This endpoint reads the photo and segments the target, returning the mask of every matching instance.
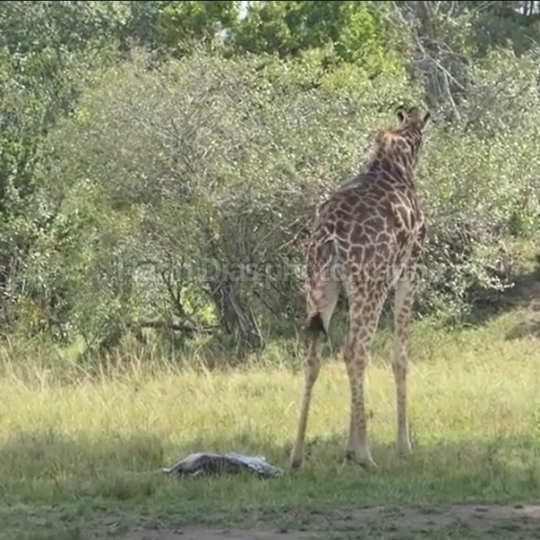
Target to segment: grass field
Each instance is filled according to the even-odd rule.
[[[296,425],[303,374],[272,362],[233,371],[179,370],[165,364],[151,369],[147,363],[131,361],[129,367],[100,377],[67,378],[68,366],[58,375],[37,352],[23,362],[5,348],[0,383],[0,540],[69,540],[116,537],[133,540],[186,538],[213,539],[349,539],[358,538],[397,539],[531,538],[540,511],[530,505],[540,498],[540,348],[534,335],[508,340],[504,335],[535,314],[521,309],[496,317],[481,327],[458,331],[435,330],[427,323],[417,323],[413,334],[410,391],[411,425],[415,456],[403,462],[394,453],[394,393],[388,336],[378,339],[375,357],[368,374],[368,407],[372,413],[370,427],[374,456],[380,467],[371,473],[343,462],[342,452],[349,411],[348,386],[340,357],[326,360],[315,393],[308,436],[313,442],[304,469],[267,482],[246,477],[188,480],[165,478],[154,470],[172,464],[191,451],[209,450],[257,453],[285,469]]]

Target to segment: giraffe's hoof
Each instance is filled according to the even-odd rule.
[[[303,463],[303,458],[302,456],[298,456],[292,455],[294,456],[291,456],[289,465],[291,470],[296,470],[300,469]]]
[[[356,464],[367,470],[374,469],[378,469],[378,464],[369,456],[364,456],[360,457],[356,455],[354,451],[346,451],[346,460]]]
[[[297,471],[301,469],[302,465],[302,461],[300,460],[291,460],[290,463],[290,470],[293,471]]]
[[[402,443],[398,443],[397,448],[398,455],[402,458],[406,458],[412,455],[413,454],[413,450],[410,442],[406,442]]]
[[[363,468],[367,470],[375,470],[379,468],[378,464],[372,459],[370,460],[362,460],[357,463]]]

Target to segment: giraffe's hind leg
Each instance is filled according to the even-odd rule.
[[[305,439],[312,393],[320,371],[320,348],[324,336],[328,331],[332,315],[338,300],[339,288],[339,282],[328,277],[324,282],[316,283],[308,293],[308,317],[306,322],[307,340],[307,353],[305,365],[305,375],[304,388],[296,438],[290,458],[290,465],[293,469],[301,467],[304,458],[305,448]]]
[[[407,404],[407,383],[408,361],[407,349],[409,340],[415,290],[415,283],[410,277],[403,275],[396,284],[395,297],[394,330],[394,340],[392,366],[395,380],[397,415],[397,434],[396,441],[399,454],[405,456],[413,453],[409,435]]]
[[[365,374],[370,358],[370,350],[372,341],[376,331],[386,293],[386,287],[368,282],[361,283],[350,280],[348,287],[350,318],[350,328],[348,340],[344,352],[344,358],[350,385],[351,398],[349,431],[346,447],[346,458],[368,468],[377,467],[376,463],[372,457],[368,441],[367,426],[367,420],[365,408]]]

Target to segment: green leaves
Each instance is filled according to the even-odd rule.
[[[427,261],[432,271],[421,288],[422,307],[432,310],[451,305],[459,315],[471,304],[475,292],[501,288],[496,268],[504,241],[537,233],[539,223],[536,145],[540,120],[538,57],[510,29],[492,39],[481,33],[480,21],[490,22],[489,29],[518,27],[527,38],[535,35],[534,15],[513,15],[507,2],[482,11],[475,2],[251,2],[247,11],[237,2],[6,2],[0,5],[0,294],[9,299],[0,314],[10,325],[30,313],[28,327],[69,339],[84,333],[87,342],[115,342],[120,328],[135,317],[188,318],[191,324],[215,324],[247,343],[260,343],[258,325],[294,327],[302,263],[302,235],[320,197],[356,173],[370,151],[374,130],[390,121],[398,103],[427,101],[439,119],[431,129],[420,171],[419,188],[431,224]],[[226,272],[248,264],[251,277],[237,280]],[[515,51],[495,47],[503,38],[512,40]],[[200,274],[217,266],[219,272],[209,277]],[[280,279],[269,280],[271,272],[282,272]]]
[[[335,60],[345,62],[356,62],[375,73],[391,64],[392,53],[386,46],[388,39],[383,19],[388,11],[386,6],[380,3],[342,1],[326,2],[322,1],[304,2],[299,1],[276,2],[267,2],[253,2],[246,17],[241,19],[232,30],[234,46],[240,51],[275,53],[281,56],[296,55],[307,50],[331,47]]]

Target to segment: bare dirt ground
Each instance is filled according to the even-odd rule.
[[[379,539],[428,538],[438,538],[443,531],[449,534],[448,538],[463,538],[462,534],[467,533],[469,538],[497,538],[514,539],[540,538],[540,505],[515,506],[462,504],[450,507],[402,508],[375,507],[359,509],[345,508],[326,516],[319,514],[314,515],[312,524],[303,527],[304,530],[290,530],[278,529],[265,526],[249,529],[218,529],[199,527],[145,529],[141,528],[132,531],[124,536],[124,540],[298,540],[321,538],[353,538],[348,534],[363,532],[377,533]]]

